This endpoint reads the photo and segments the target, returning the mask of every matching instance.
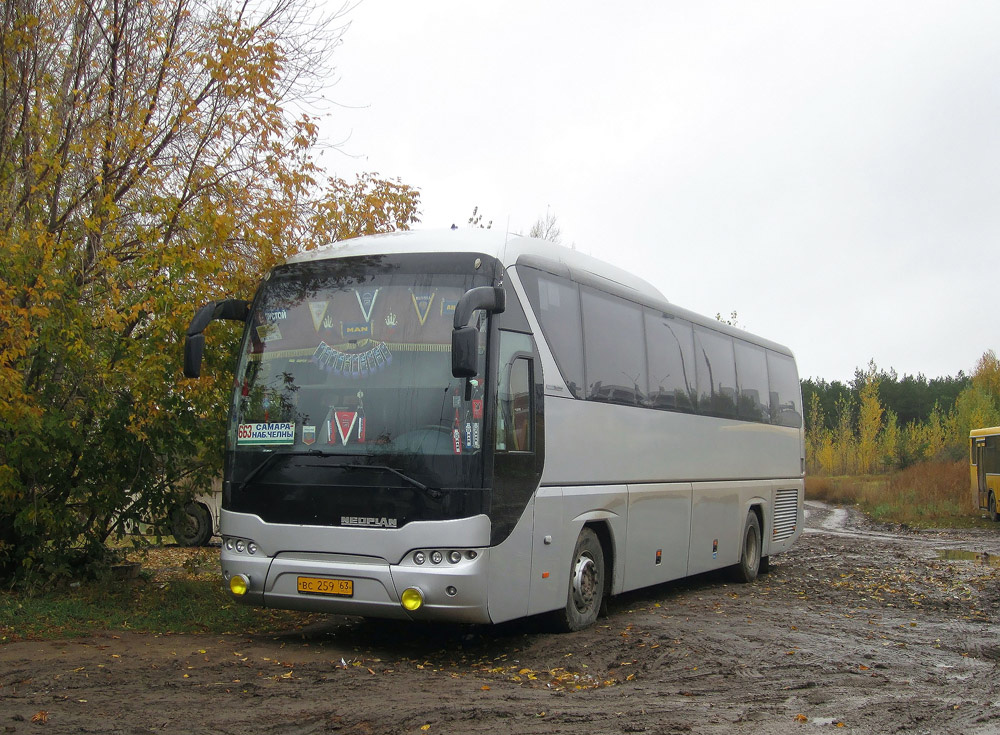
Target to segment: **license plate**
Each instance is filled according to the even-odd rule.
[[[345,596],[349,597],[353,596],[353,580],[305,577],[301,576],[297,578],[297,589],[299,593],[306,594],[311,594]]]

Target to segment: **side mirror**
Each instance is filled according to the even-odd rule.
[[[477,358],[478,338],[478,328],[470,326],[452,330],[452,373],[454,377],[467,378],[475,377],[477,373],[478,362]]]
[[[468,290],[460,299],[455,309],[452,336],[452,373],[454,377],[472,378],[477,374],[478,329],[469,325],[473,314],[477,309],[482,309],[491,314],[505,311],[505,293],[502,287],[482,286]]]
[[[471,289],[463,294],[456,306],[453,324],[454,329],[459,329],[468,326],[474,310],[483,309],[490,313],[502,313],[505,309],[505,293],[502,287],[494,287],[484,286]]]
[[[187,336],[185,340],[184,357],[184,375],[189,378],[199,378],[201,369],[205,339],[203,334],[198,334]]]
[[[212,320],[229,320],[245,322],[249,314],[250,302],[239,299],[228,299],[209,303],[199,309],[193,318],[186,332],[184,356],[184,375],[189,378],[199,378],[205,342],[202,332]]]

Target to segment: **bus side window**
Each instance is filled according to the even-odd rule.
[[[534,366],[530,351],[531,347],[530,336],[501,331],[501,342],[497,404],[496,450],[510,452],[529,452],[534,450],[533,422],[534,412],[532,387]]]
[[[525,357],[518,357],[508,364],[498,390],[497,433],[497,451],[533,451],[533,433],[532,429],[534,413],[532,403],[532,360]]]

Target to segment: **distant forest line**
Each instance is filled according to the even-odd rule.
[[[900,376],[893,370],[880,369],[872,362],[864,369],[858,369],[850,383],[810,378],[801,381],[805,418],[807,471],[812,474],[834,475],[880,473],[904,468],[920,461],[959,460],[967,454],[968,437],[970,429],[1000,424],[1000,363],[991,349],[981,357],[971,375],[960,372],[954,376],[928,378],[921,374]]]

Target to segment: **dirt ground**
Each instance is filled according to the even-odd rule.
[[[69,642],[17,642],[0,646],[0,731],[7,733],[78,732],[125,733],[496,733],[805,733],[828,730],[851,733],[1000,733],[1000,626],[1000,529],[938,532],[876,527],[854,512],[809,503],[805,532],[792,551],[774,559],[771,572],[749,586],[729,583],[717,573],[614,598],[609,616],[587,631],[565,635],[551,634],[535,619],[493,627],[420,626],[332,617],[306,630],[275,636],[156,636],[120,632]]]

